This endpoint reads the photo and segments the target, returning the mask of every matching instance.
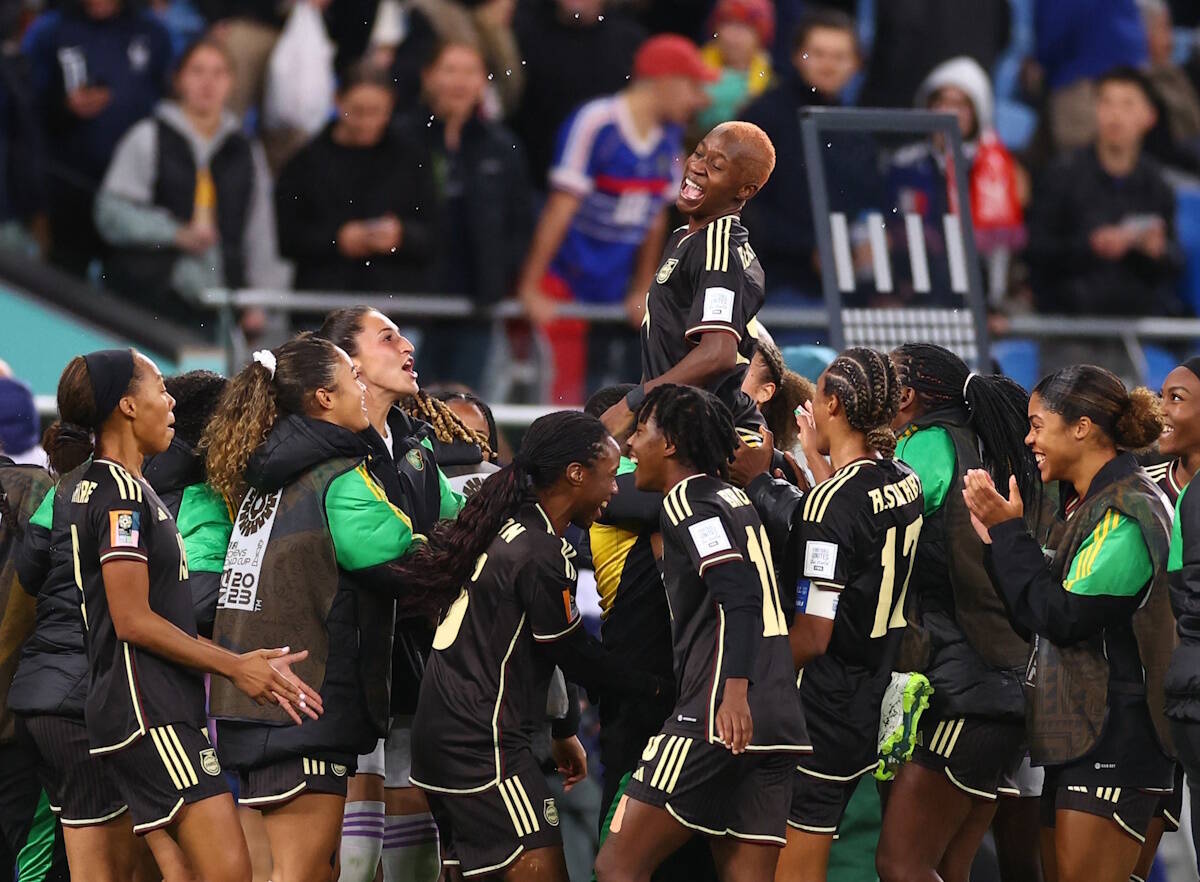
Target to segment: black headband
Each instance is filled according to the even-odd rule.
[[[1181,364],[1181,366],[1187,369],[1200,379],[1200,356],[1190,358]]]
[[[91,384],[97,415],[97,425],[88,428],[98,429],[117,407],[121,399],[126,393],[134,376],[135,364],[131,349],[110,349],[93,352],[84,356]]]

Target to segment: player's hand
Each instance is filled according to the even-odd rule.
[[[989,473],[981,469],[971,469],[965,474],[963,496],[972,517],[973,525],[985,542],[990,542],[990,537],[984,539],[984,534],[993,527],[1006,521],[1023,518],[1023,503],[1015,476],[1010,477],[1008,498],[1003,497],[996,489]]]
[[[587,754],[577,736],[571,736],[563,739],[553,739],[551,743],[551,755],[555,762],[558,771],[563,778],[563,792],[568,792],[578,783],[587,778]]]
[[[757,477],[769,471],[774,451],[773,434],[764,426],[761,431],[763,441],[761,445],[752,447],[740,441],[729,469],[731,482],[741,487],[745,487]]]
[[[730,678],[725,683],[723,699],[716,716],[717,733],[722,743],[736,755],[743,753],[753,736],[753,723],[747,698],[748,682],[745,678]]]
[[[276,649],[259,649],[239,655],[230,677],[235,686],[259,704],[278,703],[298,725],[301,721],[296,709],[314,720],[324,711],[320,695],[296,676],[290,669],[291,664],[305,659],[308,655],[307,649],[293,654],[287,647]]]
[[[96,117],[107,107],[111,100],[111,93],[109,89],[101,86],[83,86],[68,93],[66,100],[68,109],[75,115],[84,119],[90,119]]]
[[[218,242],[218,235],[216,229],[210,225],[192,222],[177,229],[174,238],[176,246],[181,250],[193,255],[202,255]]]
[[[1133,244],[1133,239],[1127,230],[1117,225],[1106,225],[1094,229],[1089,236],[1089,245],[1094,253],[1103,259],[1110,260],[1116,260],[1122,258]]]
[[[1166,232],[1165,223],[1161,221],[1150,227],[1137,238],[1134,247],[1149,258],[1156,260],[1160,259],[1166,254],[1168,243]]]
[[[784,473],[783,469],[779,468],[775,469],[775,477],[792,482],[801,492],[808,492],[812,486],[807,475],[790,451],[782,451],[790,475]]]
[[[555,320],[557,316],[559,307],[558,302],[548,297],[537,290],[529,289],[521,292],[519,298],[526,316],[531,323],[538,326],[543,326]]]
[[[805,455],[807,465],[813,476],[814,483],[820,483],[832,475],[832,469],[828,461],[820,453],[812,401],[807,401],[794,412],[800,443]]]
[[[607,410],[601,417],[601,421],[610,434],[622,445],[634,431],[635,415],[628,406],[625,400],[621,399]]]
[[[403,226],[400,220],[394,215],[387,215],[372,221],[368,226],[369,245],[375,253],[382,254],[394,253],[400,246],[403,240]]]

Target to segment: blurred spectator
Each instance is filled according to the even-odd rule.
[[[523,151],[513,134],[498,124],[484,121],[478,113],[488,81],[481,52],[471,45],[450,43],[441,47],[426,68],[423,89],[427,105],[400,121],[399,125],[409,139],[421,141],[431,156],[440,205],[438,235],[440,250],[431,288],[438,293],[466,297],[481,306],[492,305],[510,294],[530,237],[533,213]],[[482,388],[491,348],[491,320],[455,320],[432,324],[424,335],[417,359],[423,370],[441,381],[462,383],[471,388]]]
[[[133,124],[149,114],[162,94],[171,57],[168,33],[152,14],[127,5],[123,0],[77,0],[38,17],[27,32],[21,48],[29,60],[32,86],[40,117],[46,133],[48,204],[52,241],[51,260],[80,275],[103,248],[92,220],[93,197],[118,141]]]
[[[284,24],[286,7],[277,0],[196,0],[200,11],[212,25],[212,34],[223,43],[233,59],[235,78],[229,101],[229,109],[240,118],[261,103],[266,71],[270,56]]]
[[[29,464],[48,467],[47,455],[39,444],[40,422],[31,388],[24,383],[9,376],[0,378],[0,452],[19,464]]]
[[[774,40],[771,49],[774,69],[785,70],[790,68],[791,64],[796,33],[805,16],[806,11],[814,9],[815,4],[810,0],[775,0],[774,7],[776,28]],[[857,13],[860,0],[821,0],[818,6],[828,9],[835,9],[845,13],[853,18]]]
[[[973,58],[986,70],[990,70],[1009,44],[1011,11],[1009,0],[887,0],[875,3],[876,15],[874,40],[859,105],[875,107],[908,107],[920,83],[935,66],[951,57],[966,56]],[[1051,0],[1057,4],[1066,0]]]
[[[1200,98],[1183,68],[1174,63],[1172,22],[1170,9],[1163,0],[1139,0],[1147,36],[1149,63],[1147,74],[1164,108],[1164,120],[1172,140],[1182,149],[1200,150]]]
[[[962,57],[942,63],[924,80],[915,97],[915,107],[956,115],[968,169],[971,212],[977,247],[981,256],[1008,255],[1025,244],[1023,175],[994,130],[993,95],[989,76],[973,59]],[[914,212],[923,218],[929,271],[933,276],[931,288],[936,294],[951,293],[943,218],[958,211],[954,178],[944,137],[936,135],[900,149],[892,159],[888,176],[888,202],[906,215]],[[892,260],[897,294],[905,301],[914,297],[909,260]],[[905,242],[904,218],[898,215],[889,219],[889,231],[894,241]]]
[[[840,94],[859,69],[860,56],[854,19],[840,11],[815,9],[804,16],[795,34],[790,70],[780,76],[780,82],[746,108],[740,117],[759,126],[770,136],[778,155],[788,159],[779,163],[768,182],[743,211],[743,222],[752,231],[755,248],[765,269],[768,296],[778,301],[778,297],[814,298],[820,296],[821,283],[816,254],[816,236],[813,223],[799,119],[800,110],[807,106],[839,106]],[[829,151],[832,161],[841,161],[838,151]],[[846,181],[853,181],[857,175],[842,176]]]
[[[659,263],[666,233],[667,207],[678,192],[683,127],[708,102],[702,84],[716,80],[716,71],[706,66],[693,42],[677,35],[661,35],[646,42],[638,49],[631,86],[615,95],[591,101],[579,109],[560,131],[555,165],[549,177],[553,189],[537,225],[531,250],[521,273],[518,292],[532,321],[547,328],[556,365],[551,400],[558,405],[583,402],[586,381],[594,388],[630,378],[640,361],[636,337],[628,327],[599,324],[588,333],[586,323],[576,320],[554,320],[558,302],[625,303],[632,324],[640,324],[650,280]]]
[[[1147,56],[1145,33],[1135,0],[1035,0],[1036,59],[1041,68],[1048,99],[1042,121],[1054,152],[1074,151],[1091,143],[1096,135],[1095,79],[1114,66],[1141,66]]]
[[[720,0],[710,20],[709,30],[716,37],[703,47],[702,56],[708,65],[720,71],[720,79],[708,88],[711,104],[698,115],[696,129],[702,135],[718,124],[735,118],[744,105],[767,89],[772,83],[771,59],[768,50],[774,37],[774,15],[770,0]]]
[[[31,248],[27,230],[32,223],[44,227],[42,222],[44,207],[42,134],[35,115],[25,62],[16,52],[4,51],[0,55],[0,246]]]
[[[1156,315],[1178,315],[1184,310],[1173,284],[1182,261],[1174,232],[1175,198],[1157,166],[1142,154],[1142,139],[1156,122],[1150,87],[1143,74],[1132,68],[1116,68],[1099,79],[1095,109],[1097,138],[1094,144],[1065,159],[1049,170],[1035,196],[1030,221],[1029,259],[1037,273],[1034,284],[1039,306],[1045,312]]]
[[[634,56],[645,35],[639,26],[610,8],[606,0],[521,0],[517,12],[515,28],[527,85],[518,112],[510,121],[527,149],[531,179],[541,185],[554,159],[555,137],[566,118],[587,100],[619,91],[628,84]]]
[[[296,264],[295,288],[337,291],[423,292],[429,290],[431,265],[435,251],[436,208],[433,175],[427,156],[388,128],[393,109],[393,95],[388,74],[365,62],[349,69],[341,80],[337,101],[338,117],[286,165],[277,182],[275,198],[280,252]]]
[[[175,99],[161,102],[152,116],[136,124],[119,143],[94,206],[97,226],[112,249],[105,263],[107,285],[157,312],[197,324],[211,318],[211,312],[194,306],[204,287],[276,287],[287,282],[275,252],[275,229],[270,177],[261,147],[241,134],[238,119],[224,108],[233,82],[231,62],[223,46],[209,39],[194,43],[181,58],[174,80]]]

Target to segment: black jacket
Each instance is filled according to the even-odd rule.
[[[72,717],[82,721],[88,685],[89,666],[85,646],[80,589],[75,582],[68,510],[76,479],[90,464],[90,460],[77,470],[62,477],[55,489],[52,527],[50,531],[31,523],[26,530],[18,566],[21,583],[36,600],[36,621],[34,633],[25,643],[9,695],[9,707],[16,712],[26,714],[51,714]]]
[[[1178,506],[1168,569],[1172,609],[1176,617],[1179,643],[1175,650],[1165,683],[1167,716],[1173,719],[1200,724],[1200,491],[1192,493],[1186,487]]]
[[[1094,148],[1088,147],[1068,157],[1046,173],[1030,211],[1028,258],[1035,272],[1034,289],[1040,309],[1068,314],[1145,315],[1179,315],[1185,310],[1173,285],[1183,260],[1175,234],[1175,198],[1158,165],[1143,156],[1129,176],[1115,180],[1101,167]],[[1098,227],[1119,224],[1126,216],[1155,215],[1167,224],[1168,252],[1158,261],[1134,250],[1117,260],[1102,259],[1092,251],[1088,238]]]
[[[475,118],[464,127],[458,155],[450,155],[445,147],[443,123],[423,107],[396,122],[404,137],[420,143],[432,159],[439,203],[439,259],[434,279],[434,291],[465,295],[480,305],[493,304],[509,295],[529,244],[533,221],[532,199],[523,147],[514,134],[503,126]]]
[[[331,124],[291,159],[281,172],[274,192],[280,253],[296,263],[295,287],[299,289],[349,291],[428,292],[436,243],[436,199],[430,161],[421,149],[388,130],[379,144],[369,148],[342,147],[333,141]],[[336,247],[337,232],[347,221],[371,219],[394,213],[403,225],[402,240],[395,254],[358,259],[346,258]]]

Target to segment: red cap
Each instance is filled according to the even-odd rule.
[[[719,0],[711,16],[709,27],[710,31],[718,31],[721,25],[728,22],[738,22],[746,24],[755,29],[763,46],[770,46],[774,39],[775,21],[774,10],[770,0]]]
[[[714,82],[719,79],[719,73],[704,62],[696,45],[685,37],[673,34],[663,34],[652,37],[644,42],[636,53],[633,66],[633,77],[638,78],[649,78],[671,76],[688,77],[700,82]]]

